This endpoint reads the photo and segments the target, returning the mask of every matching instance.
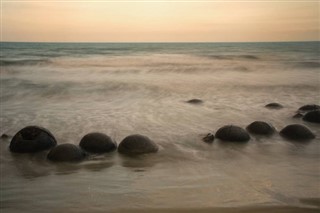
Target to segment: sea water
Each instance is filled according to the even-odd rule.
[[[302,206],[301,199],[320,198],[320,133],[319,124],[309,123],[292,117],[300,106],[307,104],[319,104],[320,97],[319,42],[253,43],[8,43],[2,42],[0,59],[1,71],[1,132],[9,135],[9,139],[1,139],[1,208],[3,212],[105,212],[126,209],[157,209],[229,207],[277,205]],[[160,147],[159,153],[132,157],[126,157],[115,152],[102,155],[92,155],[80,163],[52,163],[46,160],[46,152],[31,154],[13,154],[8,149],[11,138],[18,130],[29,125],[37,125],[49,129],[56,138],[59,144],[66,143],[78,144],[84,135],[91,132],[101,132],[109,135],[119,144],[123,138],[131,134],[143,134],[155,141]],[[222,126],[231,124],[245,127],[255,120],[270,122],[278,131],[287,125],[296,123],[305,125],[318,136],[308,143],[297,143],[283,139],[278,133],[268,137],[251,136],[251,140],[244,144],[231,144],[216,140],[211,144],[204,143],[201,138],[208,133],[214,133]],[[272,101],[281,103],[285,107],[276,111],[263,107]],[[185,102],[194,98],[201,99],[204,103],[195,105]]]

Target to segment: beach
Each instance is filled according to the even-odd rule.
[[[320,103],[319,42],[221,43],[19,43],[1,42],[1,134],[6,134],[10,137],[0,139],[1,156],[1,212],[106,212],[303,212],[319,212],[320,184],[320,131],[318,123],[312,123],[293,117],[302,105]],[[90,156],[80,163],[53,163],[46,159],[48,151],[29,154],[11,153],[8,148],[12,138],[20,129],[30,125],[37,125],[49,129],[59,144],[68,143],[78,145],[84,135],[91,132],[101,132],[107,134],[119,144],[127,135],[140,134],[148,136],[159,145],[159,152],[133,157],[122,155],[116,152]],[[224,125],[236,125],[244,128],[254,121],[264,121],[273,125],[277,132],[270,136],[251,135],[249,142],[238,144],[225,142],[216,138],[212,144],[203,142],[202,138],[209,133],[214,133]],[[307,142],[293,142],[282,137],[278,132],[289,124],[301,124],[307,126],[317,137]],[[280,109],[269,109],[264,106],[273,102],[279,103],[284,107]],[[203,101],[196,104],[187,102],[193,98]]]

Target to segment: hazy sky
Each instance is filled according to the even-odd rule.
[[[71,41],[76,42],[80,41],[97,42],[138,42],[163,41],[182,42],[189,41],[193,42],[254,41],[284,41],[319,40],[319,2],[315,1],[281,1],[240,1],[206,1],[181,2],[175,1],[142,1],[138,2],[96,1],[79,1],[75,2],[69,1],[56,2],[52,1],[18,1],[2,0],[1,17],[2,41]]]

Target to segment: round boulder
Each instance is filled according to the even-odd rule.
[[[94,133],[90,133],[84,136],[81,140],[79,144],[80,147],[84,150],[91,153],[102,153],[114,151],[117,147],[117,144],[107,135],[102,133],[98,133],[96,132]]]
[[[130,135],[123,139],[119,145],[118,150],[120,153],[129,154],[140,154],[157,152],[158,150],[158,145],[152,141],[152,140],[145,136],[137,134],[133,135]]]
[[[299,111],[309,111],[320,110],[320,106],[315,104],[311,104],[309,105],[305,105],[299,108]]]
[[[320,123],[320,110],[315,110],[317,111],[310,111],[306,113],[303,117],[303,120],[310,122],[316,123]]]
[[[239,142],[245,142],[251,139],[248,133],[242,128],[237,126],[232,125],[228,125],[222,127],[216,132],[215,137],[219,139],[224,141]]]
[[[28,153],[41,151],[49,149],[52,147],[56,146],[57,143],[55,138],[50,131],[44,128],[36,126],[27,126],[16,133],[12,139],[9,147],[11,152],[24,153]]]
[[[284,107],[280,104],[278,103],[277,103],[270,103],[264,106],[267,108],[272,109],[280,109]]]
[[[51,149],[47,156],[48,159],[52,161],[63,162],[69,162],[80,161],[85,158],[85,153],[77,146],[73,144],[72,144],[64,143],[66,144],[61,144]]]
[[[263,121],[254,121],[254,122],[250,124],[245,128],[251,133],[261,135],[270,135],[274,133],[275,132],[275,128],[271,125]]]
[[[315,138],[315,135],[305,126],[298,124],[292,124],[287,126],[280,131],[280,134],[284,137],[288,139],[295,140],[309,140]]]

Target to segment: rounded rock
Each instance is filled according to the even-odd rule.
[[[127,154],[141,154],[157,152],[159,148],[157,147],[159,146],[146,136],[137,134],[133,135],[130,135],[123,139],[119,145],[118,150],[120,153]]]
[[[297,113],[292,117],[295,118],[302,118],[304,115],[301,113]]]
[[[315,135],[305,126],[298,124],[292,124],[287,126],[280,131],[280,134],[284,137],[291,140],[309,140],[315,138]]]
[[[254,122],[250,124],[245,128],[251,133],[261,135],[270,135],[274,133],[275,132],[275,128],[271,125],[266,122],[262,121],[254,121]]]
[[[320,110],[320,106],[315,104],[308,104],[310,105],[305,105],[299,108],[298,110],[301,111],[309,111]]]
[[[264,106],[267,108],[272,109],[280,109],[284,107],[280,104],[278,103],[277,103],[270,103]]]
[[[85,155],[85,153],[77,146],[73,144],[64,143],[66,144],[61,144],[51,149],[47,156],[48,159],[52,161],[61,162],[71,162],[80,161],[84,159]]]
[[[102,133],[94,132],[95,133],[90,133],[84,136],[81,140],[79,144],[80,147],[84,150],[91,153],[102,153],[114,151],[117,147],[117,144],[107,135]]]
[[[42,127],[34,126],[27,126],[16,133],[12,139],[9,147],[11,152],[24,153],[29,153],[41,151],[49,149],[55,146],[56,146],[57,143],[55,138],[50,131]]]
[[[200,99],[192,99],[185,102],[188,102],[186,103],[195,104],[201,104],[204,102]]]
[[[222,127],[216,132],[215,137],[219,139],[224,141],[239,142],[245,142],[251,139],[248,133],[242,128],[237,126],[232,125],[228,125]]]
[[[207,143],[212,143],[214,140],[214,135],[212,133],[208,133],[205,137],[202,138],[203,141]]]
[[[306,113],[303,117],[303,120],[310,122],[316,123],[320,123],[320,110],[315,110],[317,111],[310,111]]]

